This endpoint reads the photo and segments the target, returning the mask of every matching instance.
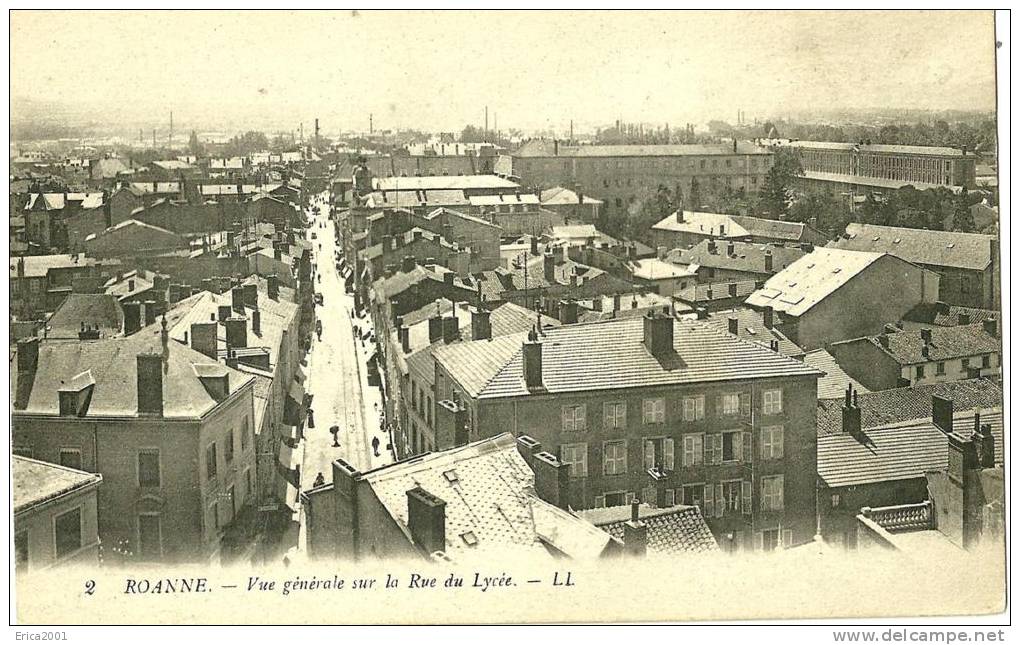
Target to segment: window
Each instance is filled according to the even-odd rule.
[[[675,489],[665,489],[664,494],[664,504],[667,506],[672,506],[676,505],[676,493]]]
[[[241,438],[241,442],[242,452],[246,450],[248,446],[249,442],[249,433],[250,431],[249,427],[248,418],[244,417],[242,424]]]
[[[82,457],[80,449],[70,448],[61,448],[59,455],[59,462],[61,466],[81,470],[82,466]]]
[[[740,397],[738,393],[728,393],[718,397],[717,404],[718,410],[718,414],[724,416],[734,416],[740,413]]]
[[[652,507],[657,506],[657,490],[654,485],[650,485],[643,488],[641,492],[641,502]]]
[[[15,562],[16,570],[23,570],[28,565],[29,555],[28,532],[23,531],[15,534]]]
[[[721,483],[714,485],[709,483],[704,485],[703,490],[704,499],[703,514],[706,517],[722,517],[725,507],[723,485]]]
[[[762,477],[762,501],[762,510],[771,511],[776,511],[783,510],[784,506],[783,494],[784,480],[783,475]]]
[[[426,420],[427,425],[432,426],[432,397],[427,397],[425,414]]]
[[[782,389],[774,389],[772,390],[765,390],[763,400],[763,414],[768,415],[774,415],[782,413]]]
[[[839,493],[832,493],[830,501],[832,508],[838,508],[841,502],[841,498]]]
[[[608,402],[603,404],[604,426],[607,429],[622,429],[626,427],[626,402]]]
[[[141,487],[150,487],[155,488],[161,486],[160,459],[159,451],[155,449],[146,449],[139,452],[137,457],[138,475],[138,485]]]
[[[923,379],[925,375],[925,370],[924,365],[917,365],[915,368],[915,377],[918,379]]]
[[[635,497],[634,493],[623,491],[608,492],[603,495],[596,496],[595,501],[596,508],[619,506],[630,503]]]
[[[214,443],[209,444],[206,451],[206,473],[207,479],[214,479],[217,473],[217,451],[215,441]]]
[[[228,433],[226,438],[225,445],[225,462],[229,464],[233,461],[234,453],[234,431],[232,428]]]
[[[587,477],[587,443],[578,443],[576,444],[565,444],[560,446],[560,458],[563,463],[568,465],[568,470],[571,477]]]
[[[721,434],[722,452],[722,461],[727,462],[738,462],[743,460],[743,433],[740,431],[726,431]]]
[[[219,507],[218,502],[213,502],[210,507],[210,511],[212,520],[212,525],[217,531],[220,527]]]
[[[159,513],[143,513],[138,516],[138,553],[141,560],[146,561],[150,561],[159,560],[162,556],[161,531],[161,521]]]
[[[562,406],[562,432],[575,432],[585,430],[586,426],[585,411],[586,405],[577,405],[573,406]]]
[[[683,397],[683,421],[688,422],[703,420],[705,416],[705,400],[704,396],[696,396],[692,397]]]
[[[54,522],[55,550],[58,559],[78,551],[82,545],[81,520],[81,508],[76,508],[55,517]]]
[[[723,438],[722,434],[710,434],[705,436],[704,449],[705,450],[704,461],[705,465],[718,465],[722,463],[723,455]]]
[[[618,475],[627,473],[627,466],[626,441],[605,442],[603,454],[603,475]]]
[[[16,455],[31,458],[33,458],[34,452],[33,447],[29,445],[15,445],[12,450],[13,454]]]
[[[965,357],[961,359],[961,364],[962,370],[966,371],[970,366],[970,359],[967,357]]]
[[[228,500],[229,498],[230,508],[230,519],[232,520],[236,514],[237,510],[236,497],[235,487],[232,483],[228,488],[227,495]]]
[[[662,397],[655,399],[645,399],[643,402],[643,423],[647,424],[660,423],[665,423],[665,401]]]
[[[780,528],[763,530],[760,534],[761,536],[761,549],[764,551],[773,551],[777,549],[780,543]]]
[[[251,468],[245,470],[245,480],[244,495],[246,499],[253,494],[253,489]]]
[[[751,514],[752,504],[752,481],[741,481],[741,505],[744,514]]]
[[[768,426],[761,429],[761,459],[766,460],[781,459],[783,456],[783,446],[784,430],[783,426]]]
[[[657,468],[667,471],[674,471],[674,439],[666,437],[664,438],[644,439],[644,466],[646,470]]]
[[[682,504],[690,506],[697,506],[704,512],[704,492],[707,486],[700,484],[696,484],[686,485],[682,487]]]
[[[936,375],[940,376],[945,374],[945,363],[943,362],[939,362],[937,363],[936,364]]]
[[[743,483],[741,480],[723,481],[723,496],[719,503],[724,504],[725,511],[732,513],[739,513],[741,509],[741,502]]]
[[[704,459],[704,434],[686,434],[682,436],[683,444],[683,449],[682,464],[686,467],[703,465]]]
[[[987,368],[991,367],[991,355],[986,354],[981,357],[982,364],[982,368]]]

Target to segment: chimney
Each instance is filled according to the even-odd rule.
[[[411,272],[415,268],[415,257],[411,255],[407,255],[403,257],[401,265],[401,271],[405,273]]]
[[[698,320],[706,320],[708,317],[708,311],[706,307],[696,307],[695,312],[696,312],[696,316]]]
[[[932,420],[933,424],[947,434],[953,432],[953,400],[936,395],[932,395]]]
[[[774,309],[770,306],[765,306],[762,311],[763,326],[767,329],[773,329],[774,325]]]
[[[543,366],[542,362],[543,358],[542,345],[538,338],[537,331],[533,328],[529,334],[528,339],[523,345],[522,349],[523,355],[523,369],[526,387],[530,390],[543,390]]]
[[[569,299],[567,300],[560,301],[559,306],[559,319],[562,324],[575,324],[578,320],[578,304],[575,300]]]
[[[972,438],[977,455],[978,465],[983,468],[993,468],[995,465],[995,441],[990,424],[980,424],[980,416],[975,413],[975,430]]]
[[[38,338],[33,337],[28,339],[17,341],[17,369],[19,375],[32,374],[36,371],[38,364],[39,342]]]
[[[230,317],[232,313],[232,308],[228,305],[218,305],[217,317],[219,322],[223,322]]]
[[[621,298],[620,294],[614,294],[613,299],[613,312],[619,311],[621,307]]]
[[[727,244],[727,256],[731,257],[735,256],[735,245],[732,241]]]
[[[275,301],[279,299],[279,278],[277,274],[272,274],[267,277],[267,292],[270,299]]]
[[[218,347],[217,336],[218,325],[214,322],[202,322],[200,323],[191,323],[190,330],[191,348],[215,360],[217,359],[217,351]]]
[[[675,218],[677,223],[680,224],[684,222],[684,212],[682,208],[678,208],[678,209],[675,213]]]
[[[958,315],[958,325],[967,325],[971,323],[970,313],[966,312],[960,312]]]
[[[242,285],[244,304],[248,307],[255,309],[258,309],[258,286],[254,283]]]
[[[428,324],[429,326],[429,343],[431,344],[443,337],[443,319],[438,313],[436,316],[429,318]]]
[[[539,498],[562,509],[569,509],[569,466],[561,461],[553,454],[543,451],[533,455],[531,465],[534,472],[535,482],[535,492]]]
[[[530,249],[531,255],[535,255],[537,256],[539,252],[538,247],[538,237],[534,235],[530,237]]]
[[[406,492],[408,503],[408,518],[407,525],[413,542],[427,553],[446,552],[446,523],[445,502],[439,498],[429,493],[419,486]]]
[[[732,143],[733,153],[736,154],[737,152],[737,140],[738,139],[734,138]]]
[[[717,242],[713,239],[709,239],[707,247],[709,254],[713,254],[713,255],[717,253]]]
[[[650,353],[657,357],[668,355],[674,351],[674,320],[670,317],[660,315],[650,311],[644,316],[643,335],[643,342]]]
[[[730,283],[727,285],[728,293],[731,298],[735,298],[737,295],[737,283]]]
[[[631,502],[631,519],[624,524],[624,548],[627,555],[641,557],[645,556],[647,552],[647,525],[639,519],[640,515],[640,502],[636,500]]]
[[[163,355],[154,353],[137,354],[136,361],[137,383],[137,405],[139,414],[149,414],[163,416]]]
[[[491,329],[490,312],[482,308],[478,307],[471,310],[471,327],[473,340],[491,340]]]
[[[403,353],[407,354],[411,351],[409,335],[409,329],[401,323],[397,326],[398,335]]]
[[[731,316],[727,320],[728,326],[728,330],[730,334],[735,336],[739,335],[739,318]]]
[[[773,256],[771,250],[766,250],[764,257],[764,271],[767,273],[772,273],[774,269],[773,260]]]
[[[850,384],[845,392],[844,403],[842,410],[842,429],[844,433],[850,434],[855,436],[860,434],[862,430],[861,413],[857,400],[857,393]]]
[[[144,319],[144,325],[147,326],[155,323],[156,317],[156,302],[147,300],[143,303]]]
[[[123,303],[122,308],[124,316],[124,334],[129,335],[138,331],[141,327],[141,304],[136,302]]]
[[[920,330],[920,336],[922,340],[925,345],[929,345],[932,340],[932,330],[929,328],[924,328]]]
[[[994,318],[988,318],[982,321],[982,325],[985,332],[989,335],[993,336],[997,336],[997,320]]]
[[[876,337],[881,347],[885,349],[889,349],[889,339],[887,334],[881,334]]]
[[[456,315],[456,306],[450,317],[442,318],[442,329],[443,343],[448,344],[453,343],[459,340],[459,321]]]
[[[247,347],[247,318],[243,317],[231,317],[225,320],[226,332],[226,344],[230,349]]]
[[[252,323],[251,324],[253,333],[258,336],[261,336],[261,313],[259,309],[254,309],[251,313],[252,319]]]
[[[534,471],[534,456],[541,452],[541,443],[527,435],[521,435],[516,442],[517,448],[519,453],[531,469]]]
[[[245,309],[244,310],[245,302],[243,287],[231,287],[231,304],[233,312],[244,313]]]
[[[556,257],[550,249],[547,249],[543,257],[543,268],[544,278],[547,282],[554,283],[555,281],[555,277]]]
[[[923,345],[921,348],[921,353],[922,357],[927,358],[929,358],[930,353],[929,346],[930,345]]]

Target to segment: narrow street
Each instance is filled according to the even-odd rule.
[[[363,471],[392,462],[392,457],[387,449],[389,439],[380,428],[378,409],[382,408],[380,388],[369,386],[367,378],[367,362],[374,351],[374,342],[355,339],[353,325],[357,323],[363,334],[370,325],[368,318],[352,320],[354,297],[345,293],[343,280],[336,269],[334,227],[329,215],[328,192],[312,198],[312,206],[320,209],[308,231],[314,255],[315,285],[316,292],[322,294],[323,304],[317,307],[317,318],[322,324],[321,339],[313,335],[312,349],[309,356],[307,388],[313,398],[311,406],[315,427],[306,426],[301,477],[301,490],[312,488],[319,472],[328,483],[332,478],[331,462],[338,457]],[[334,447],[330,428],[333,424],[339,426],[339,447]],[[372,439],[377,437],[379,441],[379,456],[373,454]]]

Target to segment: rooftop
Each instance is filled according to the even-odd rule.
[[[949,186],[924,182],[889,179],[881,177],[871,177],[857,174],[829,173],[809,170],[805,170],[803,174],[804,179],[829,182],[867,186],[894,190],[908,186],[921,190],[941,188],[946,188],[955,193],[959,193],[961,189],[957,186]]]
[[[735,282],[691,285],[675,294],[677,298],[687,303],[700,304],[736,298],[741,300],[755,292],[758,283],[754,279]],[[736,285],[736,296],[730,294],[731,285]]]
[[[736,338],[700,321],[673,320],[674,332],[673,354],[655,357],[644,345],[644,318],[625,318],[615,320],[578,324],[546,329],[542,338],[543,392],[554,393],[576,392],[778,377],[818,377],[820,372],[797,361]],[[528,334],[519,333],[484,341],[463,342],[435,349],[435,357],[473,398],[499,398],[526,396],[530,393],[524,381],[522,350]]]
[[[713,312],[709,312],[706,323],[714,326],[722,332],[729,333],[729,320],[734,317],[737,321],[738,336],[743,340],[756,343],[768,349],[773,341],[778,343],[779,353],[791,357],[799,357],[804,355],[804,351],[775,327],[775,319],[772,328],[766,328],[764,320],[764,313],[747,307],[740,307],[732,309]]]
[[[704,240],[689,249],[673,249],[667,255],[667,260],[681,264],[695,264],[701,267],[756,273],[764,275],[777,273],[808,253],[799,247],[739,241],[719,242],[712,240]],[[772,270],[766,270],[766,256],[772,256]]]
[[[699,234],[709,236],[725,238],[735,238],[746,237],[750,235],[749,231],[741,226],[730,215],[686,210],[683,213],[683,220],[679,222],[675,211],[652,226],[653,230]]]
[[[84,489],[101,483],[103,477],[99,474],[86,472],[13,454],[12,461],[13,499],[14,513],[18,514],[29,510],[33,507],[71,492]]]
[[[910,154],[915,155],[949,156],[958,157],[963,155],[962,150],[948,147],[901,145],[877,144],[863,144],[848,142],[802,141],[792,141],[783,145],[791,147],[833,150],[855,150],[862,153]]]
[[[636,260],[628,262],[628,267],[635,278],[652,281],[665,279],[676,278],[695,277],[697,273],[686,267],[656,258],[650,258],[648,259]]]
[[[988,319],[999,319],[999,312],[995,310],[983,309],[951,305],[941,302],[935,303],[920,303],[903,316],[903,321],[940,326],[954,326],[962,324],[975,323]]]
[[[651,555],[677,555],[694,553],[715,552],[719,550],[716,540],[706,523],[698,507],[680,505],[662,508],[655,508],[641,503],[638,518],[647,527],[647,552]],[[632,509],[630,505],[619,506],[578,511],[577,515],[622,541],[624,537],[624,525],[632,518]]]
[[[931,416],[932,396],[936,395],[954,400],[954,410],[958,413],[968,410],[1001,407],[1003,402],[1003,390],[989,379],[970,379],[869,392],[862,390],[858,398],[858,406],[861,410],[862,429],[872,428]],[[841,433],[843,399],[823,399],[819,397],[816,422],[819,436]]]
[[[837,399],[842,400],[848,385],[852,385],[855,391],[865,395],[869,390],[851,377],[840,367],[832,355],[824,349],[819,349],[804,354],[803,361],[823,372],[824,376],[818,379],[818,399]]]
[[[373,186],[374,190],[389,191],[414,191],[494,189],[511,190],[519,188],[518,184],[495,175],[442,175],[438,176],[382,177],[373,178]]]
[[[124,316],[118,298],[108,294],[70,293],[53,313],[47,322],[47,337],[77,339],[83,323],[90,329],[97,327],[102,337],[107,337],[120,334],[123,329]]]
[[[822,248],[816,248],[767,280],[763,288],[757,290],[746,299],[749,305],[760,307],[771,306],[776,310],[792,316],[802,315],[866,269],[885,254],[879,253]]]
[[[746,230],[753,236],[793,242],[799,242],[803,240],[806,232],[812,231],[811,227],[804,223],[746,216],[733,215],[730,219]],[[820,235],[816,230],[815,235]]]
[[[644,157],[653,156],[657,157],[750,154],[769,155],[769,151],[750,142],[739,141],[735,152],[732,143],[710,144],[629,145],[593,145],[571,146],[561,144],[555,147],[552,141],[534,140],[526,143],[512,154],[516,157]]]
[[[384,507],[409,539],[407,491],[419,487],[445,502],[446,556],[455,561],[473,559],[479,552],[490,558],[494,554],[524,553],[551,558],[560,552],[572,557],[597,557],[613,544],[610,535],[570,514],[543,501],[534,494],[534,475],[518,451],[512,434],[501,435],[441,452],[416,457],[364,473],[361,478],[369,484]]]
[[[995,236],[973,233],[952,232],[850,223],[841,237],[829,244],[833,248],[884,253],[888,253],[917,264],[960,268],[980,271],[986,269],[993,260],[993,250],[997,248],[998,242]]]
[[[578,193],[562,186],[556,186],[542,191],[541,192],[540,200],[543,205],[561,205],[580,204]],[[604,202],[582,193],[583,203],[587,205],[599,205]]]
[[[35,255],[14,257],[10,258],[10,278],[18,277],[19,265],[23,264],[24,278],[35,278],[46,277],[50,269],[59,269],[89,266],[96,264],[96,260],[86,257],[84,253],[76,254]]]
[[[999,353],[1001,346],[1001,340],[997,334],[990,334],[984,328],[987,321],[965,325],[927,328],[932,337],[929,343],[924,340],[921,330],[903,331],[844,341],[835,344],[841,345],[865,342],[870,343],[891,357],[901,365],[912,365],[958,358],[980,356],[984,354]],[[888,343],[887,347],[882,345],[881,337]]]

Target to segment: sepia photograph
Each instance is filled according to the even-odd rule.
[[[795,630],[770,642],[1003,641],[1008,624],[1008,450],[1009,222],[999,212],[1009,196],[1009,12],[988,10],[197,10],[33,10],[9,10],[9,478],[10,634],[18,640],[75,640],[75,626],[105,626],[103,643],[177,637],[113,626],[710,624],[691,639],[746,642],[744,627],[765,622]]]

